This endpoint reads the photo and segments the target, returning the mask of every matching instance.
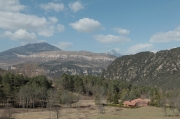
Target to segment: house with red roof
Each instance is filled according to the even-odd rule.
[[[140,106],[147,106],[149,102],[149,101],[138,98],[139,99],[135,99],[130,101],[124,101],[123,104],[125,107],[129,107]]]

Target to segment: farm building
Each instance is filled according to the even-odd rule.
[[[135,99],[131,101],[124,101],[123,104],[125,107],[136,106],[147,106],[149,102],[150,101],[148,101],[138,98],[139,99]]]

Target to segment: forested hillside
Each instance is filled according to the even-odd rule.
[[[106,71],[104,71],[102,76],[106,78],[122,80],[135,83],[138,84],[154,86],[161,87],[168,89],[179,88],[180,80],[180,48],[173,48],[175,49],[160,51],[156,53],[150,52],[144,52],[138,53],[134,55],[128,55],[118,58],[110,65],[108,67]]]

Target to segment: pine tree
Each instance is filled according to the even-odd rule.
[[[118,95],[116,91],[114,94],[113,101],[114,104],[118,104],[119,103],[118,99]]]
[[[111,103],[112,101],[112,95],[110,91],[111,90],[108,90],[107,99],[107,103]]]

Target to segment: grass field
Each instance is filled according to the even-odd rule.
[[[117,111],[115,110],[112,112],[104,114],[101,114],[90,119],[178,119],[176,118],[180,119],[180,117],[175,116],[175,117],[172,116],[173,114],[171,110],[169,110],[167,111],[169,116],[167,117],[164,116],[164,113],[162,108],[153,107],[147,106],[148,107],[143,107],[132,109],[123,108],[121,111]],[[107,109],[108,111],[108,108]]]
[[[99,108],[95,105],[94,104],[94,100],[83,100],[81,103],[82,107],[83,106],[85,107],[77,108],[61,108],[59,111],[59,119],[180,119],[180,117],[176,116],[174,117],[172,116],[173,114],[171,110],[169,110],[167,111],[169,116],[165,117],[164,114],[163,109],[161,108],[146,106],[148,107],[132,108],[134,109],[124,108],[114,107],[106,106],[105,109],[105,114],[99,114]],[[32,110],[29,110],[29,112],[22,112],[22,109],[15,109],[16,113],[14,114],[14,118],[17,119],[56,119],[56,111],[52,111],[51,113],[47,110],[41,111],[41,109],[37,109],[33,112]],[[86,107],[87,105],[92,105],[87,107]],[[0,110],[0,113],[2,113],[2,110]],[[176,112],[175,112],[176,114],[178,113]]]

